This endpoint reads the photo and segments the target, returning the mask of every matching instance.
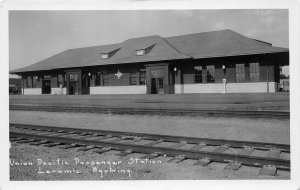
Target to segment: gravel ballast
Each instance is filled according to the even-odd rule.
[[[258,173],[260,168],[243,166],[236,171],[225,169],[226,163],[212,163],[206,166],[193,165],[197,160],[185,160],[179,163],[167,163],[170,157],[162,156],[154,159],[155,163],[145,163],[129,164],[134,160],[139,160],[143,154],[131,154],[124,157],[115,156],[118,151],[110,151],[103,154],[94,153],[92,150],[86,151],[77,151],[75,147],[67,150],[57,147],[50,148],[41,146],[33,146],[26,144],[21,144],[13,143],[10,152],[10,180],[102,180],[123,180],[192,179],[290,179],[290,172],[279,170],[275,176],[262,175]],[[85,113],[59,113],[49,112],[17,111],[10,111],[10,123],[32,124],[65,127],[95,129],[136,132],[197,137],[255,141],[277,143],[289,144],[289,120],[267,119],[228,118],[220,117],[210,117],[164,116],[130,115],[95,114]],[[97,170],[92,167],[91,162],[98,162],[104,162],[106,163],[98,166]],[[68,162],[69,165],[54,164],[58,159],[62,162]],[[32,165],[20,165],[12,164],[12,162],[27,163],[32,163]],[[76,164],[76,160],[79,160],[90,164]],[[108,163],[114,162],[119,163],[111,167]]]

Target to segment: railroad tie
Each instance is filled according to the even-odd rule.
[[[186,141],[182,141],[179,143],[175,144],[170,147],[170,148],[174,148],[173,149],[179,148],[187,144],[187,142]]]
[[[62,149],[67,149],[74,148],[80,146],[82,146],[76,143],[71,143],[73,144],[68,145],[70,144],[66,145],[63,145],[58,148]]]
[[[21,137],[15,138],[17,137],[12,137],[11,136],[10,141],[11,141],[15,142],[20,141],[25,139]]]
[[[144,145],[145,146],[153,146],[157,144],[164,142],[162,141],[164,140],[160,139],[156,141],[154,141]]]
[[[197,145],[190,148],[189,150],[193,151],[197,151],[206,146],[206,143],[202,142],[198,144]]]
[[[243,165],[239,162],[237,162],[233,161],[231,162],[224,167],[224,169],[235,170],[237,170]]]
[[[204,157],[206,158],[202,158],[198,160],[198,161],[193,164],[195,165],[199,165],[204,166],[208,165],[211,161],[210,158]]]
[[[248,156],[255,150],[251,147],[246,146],[242,149],[241,150],[238,154],[241,155]]]
[[[259,170],[259,174],[274,176],[276,175],[277,171],[277,167],[273,165],[265,165]]]
[[[269,151],[267,156],[268,158],[272,158],[276,159],[280,158],[281,151],[277,149],[273,148],[271,149],[269,150],[271,151]]]
[[[132,149],[127,149],[121,152],[116,154],[116,156],[125,156],[134,152],[133,151]]]
[[[186,159],[186,156],[184,155],[180,155],[175,157],[174,157],[167,161],[167,162],[172,163],[178,163]]]
[[[28,143],[36,141],[35,139],[23,139],[25,140],[15,141],[18,143]]]
[[[81,147],[77,148],[77,151],[85,151],[96,148],[102,148],[94,145],[91,145],[86,147]]]
[[[142,140],[144,138],[140,137],[135,137],[132,139],[130,139],[125,142],[129,144],[135,144],[133,143],[138,142]]]
[[[37,145],[46,144],[50,142],[46,140],[41,140],[43,141],[34,142],[28,143],[31,145]]]
[[[62,145],[62,143],[58,142],[54,142],[52,143],[45,144],[42,146],[48,147],[52,147],[60,145]]]
[[[228,149],[229,149],[229,145],[225,145],[227,144],[219,146],[217,148],[212,151],[213,152],[217,153],[221,153]]]
[[[160,156],[163,154],[159,152],[153,152],[155,153],[151,153],[141,157],[141,159],[149,159],[149,160]]]
[[[93,150],[93,152],[101,154],[109,151],[112,150],[112,147],[103,147],[105,148]]]

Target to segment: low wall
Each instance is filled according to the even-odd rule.
[[[26,88],[23,90],[22,88],[22,94],[27,95],[41,95],[42,94],[41,89],[42,88]]]
[[[267,82],[260,82],[258,83],[230,83],[226,84],[226,93],[257,93],[266,92],[266,94],[268,90],[267,84],[268,86]],[[275,82],[269,82],[269,92],[275,92]]]
[[[90,87],[90,94],[146,94],[147,91],[146,86],[147,85],[135,85],[133,86],[104,86],[94,87]]]
[[[184,84],[183,87],[183,93],[222,93],[224,90],[224,85],[221,83],[217,83],[213,84]]]
[[[66,93],[66,88],[51,88],[51,94],[54,95],[65,95]]]
[[[225,89],[225,93],[266,93],[268,90],[267,86],[267,82],[260,82],[256,83],[226,83],[225,88],[223,83],[219,83],[201,84],[176,84],[175,87],[175,94],[190,93],[224,93],[224,89]],[[276,83],[274,82],[269,82],[269,92],[276,92]]]

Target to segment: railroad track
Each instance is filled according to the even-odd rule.
[[[9,108],[11,110],[34,111],[60,112],[77,112],[107,114],[132,114],[147,115],[145,114],[152,115],[177,115],[200,116],[217,116],[236,117],[265,118],[290,119],[290,112],[272,111],[243,111],[221,110],[200,110],[174,109],[170,109],[138,108],[111,108],[84,106],[86,107],[64,106],[37,105],[10,105]]]
[[[225,168],[236,170],[243,165],[257,167],[261,167],[260,173],[275,175],[277,170],[290,170],[290,146],[283,144],[264,143],[258,142],[238,141],[188,137],[160,135],[139,133],[123,132],[100,130],[81,129],[75,128],[57,127],[34,125],[27,125],[10,123],[10,140],[13,142],[24,143],[28,143],[32,145],[43,145],[48,147],[59,146],[62,148],[77,148],[82,151],[89,150],[99,153],[103,153],[112,150],[119,150],[119,156],[125,156],[134,153],[141,153],[146,154],[142,159],[150,159],[164,155],[172,157],[168,162],[173,162],[177,163],[187,159],[192,159],[196,160],[195,164],[204,166],[214,162],[228,163]]]

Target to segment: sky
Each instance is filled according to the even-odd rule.
[[[288,14],[288,10],[282,9],[237,9],[235,10],[126,10],[116,11],[112,10],[92,11],[9,11],[9,70],[20,68],[30,65],[68,49],[116,43],[119,43],[130,38],[154,35],[158,35],[165,37],[195,33],[226,29],[230,29],[248,37],[253,38],[271,43],[276,46],[289,48]],[[288,68],[284,68],[284,73],[288,72]]]

